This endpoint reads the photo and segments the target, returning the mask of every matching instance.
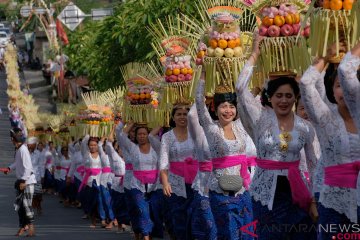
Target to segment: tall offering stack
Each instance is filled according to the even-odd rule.
[[[113,124],[113,113],[109,103],[108,99],[104,98],[101,93],[97,92],[92,92],[83,94],[81,95],[84,101],[85,107],[79,110],[76,121],[77,132],[80,136],[84,136],[88,134],[93,137],[99,137],[108,136],[112,130]]]
[[[125,121],[133,121],[136,123],[145,124],[150,123],[155,125],[162,123],[164,118],[157,109],[159,104],[159,97],[158,88],[159,74],[156,74],[156,70],[152,69],[150,64],[134,63],[130,63],[126,65],[121,67],[121,71],[124,79],[126,83],[125,95],[127,96],[123,105],[123,117]]]
[[[192,80],[196,79],[196,71],[194,71],[195,64],[196,42],[194,38],[184,33],[192,31],[183,22],[183,17],[177,16],[176,17],[170,16],[164,21],[158,20],[155,24],[151,24],[148,30],[153,36],[155,40],[152,44],[153,48],[157,53],[163,68],[163,75],[161,83],[161,87],[163,90],[163,97],[160,106],[161,109],[171,109],[172,105],[184,99],[192,99],[192,94],[191,94],[194,81]]]
[[[322,1],[316,1],[314,5],[309,8],[311,25],[310,44],[312,56],[326,56],[326,52],[330,44],[335,43],[337,44],[337,55],[329,60],[335,64],[340,62],[345,53],[339,52],[339,42],[344,40],[349,49],[353,47],[359,39],[360,35],[360,5],[359,1],[353,0],[326,0]]]
[[[311,62],[310,56],[307,49],[306,38],[305,38],[308,34],[309,28],[308,26],[301,32],[301,14],[307,10],[310,2],[295,0],[293,0],[259,1],[260,0],[251,4],[251,7],[254,12],[261,20],[261,24],[259,28],[259,34],[265,37],[260,47],[261,54],[260,59],[261,59],[260,63],[265,73],[269,75],[283,75],[300,74],[307,69]]]

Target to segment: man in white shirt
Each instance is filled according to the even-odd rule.
[[[37,183],[34,186],[34,194],[32,204],[33,209],[38,211],[37,212],[39,216],[42,212],[42,208],[41,204],[42,200],[42,187],[41,183],[42,173],[43,164],[42,166],[41,154],[42,153],[37,150],[38,138],[36,137],[29,137],[27,140],[27,146],[31,156],[32,165],[33,167],[33,171],[35,175]]]
[[[11,139],[16,148],[15,158],[15,162],[9,166],[7,171],[5,171],[5,175],[6,174],[11,171],[15,170],[17,180],[15,184],[15,187],[17,191],[17,194],[15,206],[18,212],[19,218],[20,228],[17,234],[19,236],[23,234],[28,229],[28,236],[34,236],[35,233],[33,224],[34,220],[34,213],[32,207],[32,202],[34,191],[34,185],[36,181],[31,161],[31,157],[28,149],[26,145],[24,144],[26,140],[22,131],[20,128],[13,128],[10,132]]]

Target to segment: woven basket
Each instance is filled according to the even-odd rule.
[[[297,38],[297,36],[290,36],[288,37],[266,37],[262,42],[260,48],[261,55],[260,56],[261,60],[261,64],[266,75],[267,74],[277,72],[292,72],[301,73],[305,71],[311,63],[311,59],[307,47],[305,38],[301,36]]]
[[[310,24],[311,30],[309,41],[309,44],[311,48],[311,55],[325,57],[328,49],[329,45],[333,43],[339,43],[340,39],[344,39],[347,45],[348,46],[352,47],[352,28],[353,24],[350,16],[352,12],[344,10],[338,10],[338,11],[320,8],[316,8],[310,16],[311,26]],[[337,55],[338,59],[340,53],[338,50]]]

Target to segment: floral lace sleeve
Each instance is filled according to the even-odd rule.
[[[191,108],[188,114],[188,127],[192,140],[193,138],[195,142],[195,146],[202,146],[202,142],[205,137],[204,132],[199,122],[198,114],[197,113],[196,104],[194,104]]]
[[[316,148],[315,150],[314,144],[316,140],[315,135],[316,137],[315,131],[311,124],[309,122],[308,125],[308,131],[306,135],[306,141],[304,147],[305,154],[306,158],[306,164],[308,172],[311,177],[311,181],[313,182],[315,175],[314,177],[315,170],[319,157],[319,153],[316,153]],[[314,185],[312,182],[312,186]]]
[[[119,146],[121,142],[121,144],[125,150],[126,149],[129,153],[133,153],[137,152],[137,145],[134,143],[129,139],[127,134],[123,132],[120,132],[118,136],[119,137],[118,142],[119,140]]]
[[[148,137],[149,141],[151,146],[157,154],[158,155],[160,154],[161,144],[160,140],[159,140],[158,136],[156,136],[149,134]]]
[[[347,105],[352,116],[357,123],[358,129],[360,126],[360,83],[358,77],[357,79],[357,74],[358,68],[360,64],[360,57],[354,56],[349,51],[345,56],[339,66],[339,77],[341,86],[344,92],[344,98]]]
[[[300,86],[301,95],[303,100],[306,111],[310,118],[312,123],[323,126],[330,121],[331,115],[331,110],[325,102],[318,91],[315,86],[319,78],[321,78],[321,74],[314,66],[310,66],[304,74],[301,79]]]
[[[246,63],[238,78],[236,85],[237,94],[238,100],[238,110],[243,123],[246,130],[249,133],[253,136],[253,131],[256,127],[256,124],[260,118],[262,110],[262,106],[260,102],[255,99],[249,90],[248,87],[253,71],[253,66],[248,63]]]
[[[170,136],[169,134],[170,132],[166,133],[165,133],[162,138],[160,152],[160,158],[159,165],[160,163],[159,169],[162,170],[168,170],[169,168],[169,159],[170,145],[172,144],[170,141]]]
[[[215,125],[205,104],[204,97],[204,88],[205,82],[204,80],[200,80],[198,84],[196,95],[196,108],[199,120],[201,126],[205,127],[209,127],[211,125]]]
[[[88,142],[90,138],[90,137],[91,136],[87,135],[82,139],[81,146],[81,151],[83,158],[88,158],[90,151],[89,153]]]

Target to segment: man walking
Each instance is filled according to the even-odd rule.
[[[24,144],[26,140],[22,131],[20,128],[13,128],[10,132],[11,139],[16,149],[15,158],[15,162],[8,167],[8,168],[4,173],[6,174],[15,169],[17,180],[15,183],[15,188],[17,191],[16,201],[15,204],[15,208],[18,212],[20,229],[16,235],[19,236],[28,230],[28,236],[34,236],[35,232],[33,223],[34,221],[34,214],[32,206],[32,202],[34,191],[34,185],[36,181],[31,161],[31,157],[28,149],[26,145]]]

